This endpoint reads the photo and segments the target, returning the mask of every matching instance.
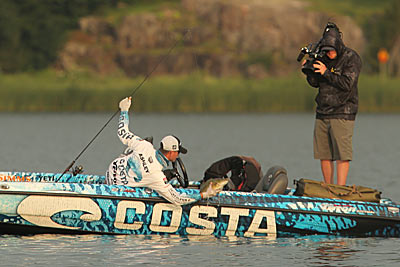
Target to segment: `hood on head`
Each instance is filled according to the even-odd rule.
[[[333,47],[335,49],[338,55],[338,56],[342,54],[345,46],[344,45],[341,35],[341,33],[336,25],[332,23],[328,23],[324,31],[320,46],[322,50],[329,50]]]

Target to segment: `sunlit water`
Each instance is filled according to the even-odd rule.
[[[96,235],[82,236],[50,235],[38,235],[26,237],[4,236],[0,239],[0,251],[3,259],[0,263],[1,266],[24,266],[28,265],[47,266],[129,266],[138,265],[157,266],[161,265],[174,266],[297,266],[400,266],[400,256],[398,252],[398,239],[372,238],[339,238],[312,236],[298,239],[290,238],[279,238],[274,240],[262,239],[235,238],[193,237],[165,236],[100,236]]]
[[[27,265],[50,266],[90,266],[157,265],[262,266],[288,266],[296,264],[300,266],[400,266],[399,239],[371,238],[342,238],[320,237],[264,239],[197,237],[157,236],[91,236],[39,235],[30,237],[0,236],[1,266],[23,266]],[[313,159],[312,150],[313,114],[206,114],[202,115],[162,114],[132,114],[130,129],[142,137],[153,135],[156,147],[163,135],[172,133],[179,136],[190,152],[182,157],[192,180],[201,180],[204,171],[212,162],[227,156],[239,154],[253,156],[261,163],[264,171],[273,165],[282,165],[288,170],[290,187],[293,180],[303,177],[319,180],[321,176],[319,162]],[[0,170],[62,172],[78,155],[111,116],[111,114],[4,114],[0,115]],[[376,188],[383,192],[384,197],[400,200],[400,196],[397,192],[400,187],[400,142],[398,136],[400,132],[400,115],[381,114],[377,115],[360,114],[356,121],[354,139],[354,154],[347,184],[357,184]],[[124,149],[116,134],[117,118],[114,119],[76,162],[84,166],[85,173],[103,174],[111,160]]]

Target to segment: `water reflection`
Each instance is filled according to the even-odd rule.
[[[63,235],[5,236],[0,236],[0,253],[5,256],[6,266],[21,266],[28,265],[33,262],[38,265],[53,266],[65,265],[70,266],[95,266],[109,266],[113,265],[124,266],[144,264],[150,265],[177,266],[196,266],[206,264],[210,266],[289,266],[293,265],[302,266],[370,266],[374,265],[391,266],[400,266],[400,257],[397,252],[397,239],[377,238],[341,238],[329,236],[309,236],[298,238],[278,238],[274,239],[262,238],[228,237],[218,238],[211,236],[190,236],[184,237],[172,235],[160,236],[147,236],[123,235],[119,236],[103,235],[83,235],[79,236]]]
[[[315,244],[317,246],[314,257],[318,260],[314,263],[320,263],[320,266],[335,266],[331,264],[334,262],[339,262],[347,260],[355,256],[355,254],[359,253],[361,250],[352,249],[351,246],[353,244],[349,244],[349,240],[338,239],[340,240],[336,240],[324,242],[319,242]]]

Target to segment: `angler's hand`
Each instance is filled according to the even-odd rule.
[[[125,98],[119,102],[119,107],[121,111],[128,111],[131,105],[131,97],[127,97]]]
[[[314,69],[315,67],[315,72],[318,73],[320,73],[322,75],[324,74],[327,69],[327,68],[324,63],[323,63],[320,61],[316,61],[316,64],[313,64]]]

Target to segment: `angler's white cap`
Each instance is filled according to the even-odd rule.
[[[172,135],[167,135],[169,136],[165,136],[161,141],[160,145],[160,149],[162,149],[168,151],[178,151],[183,154],[185,154],[187,153],[187,149],[183,147],[182,146],[180,140],[176,137]]]

